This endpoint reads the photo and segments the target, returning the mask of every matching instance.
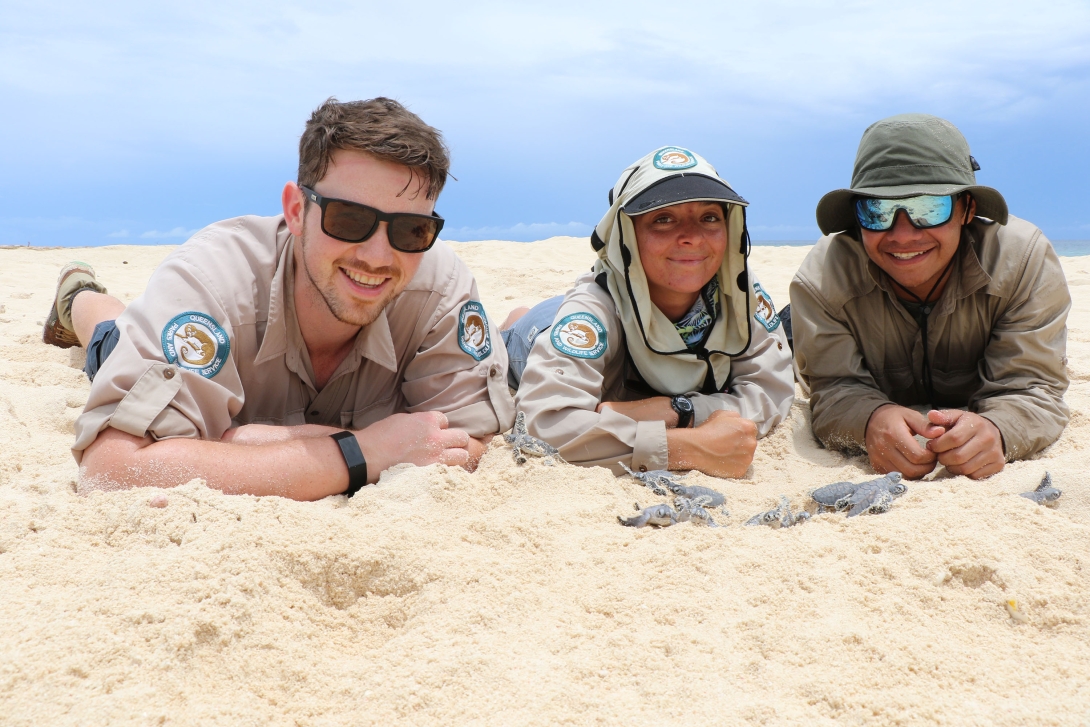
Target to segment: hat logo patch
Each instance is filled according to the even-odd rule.
[[[577,358],[594,359],[601,357],[607,348],[607,333],[604,326],[594,315],[584,312],[579,312],[564,317],[552,328],[551,339],[554,346],[558,351]]]
[[[653,164],[655,168],[667,171],[674,171],[688,169],[697,165],[697,161],[694,154],[686,149],[671,146],[665,147],[656,152],[653,158]]]
[[[768,332],[772,332],[780,325],[781,320],[771,299],[759,283],[754,283],[753,286],[757,303],[754,318],[765,327]]]
[[[212,378],[221,370],[228,357],[230,349],[230,340],[218,322],[208,314],[190,311],[174,317],[163,330],[161,340],[164,354],[168,362],[207,378]]]
[[[459,316],[459,324],[458,339],[460,348],[479,362],[490,355],[492,349],[486,314],[481,303],[474,301],[469,301],[462,306]]]

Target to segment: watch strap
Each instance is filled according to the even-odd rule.
[[[349,472],[349,482],[348,487],[344,494],[350,498],[366,485],[368,478],[366,461],[354,434],[349,431],[340,431],[329,436],[337,442]]]
[[[691,399],[683,395],[678,395],[671,398],[671,406],[678,415],[678,421],[677,428],[689,428],[693,422],[694,416],[694,408]]]

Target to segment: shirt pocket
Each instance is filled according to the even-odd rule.
[[[935,406],[956,408],[966,406],[972,395],[978,390],[982,383],[979,373],[978,367],[975,363],[970,367],[948,368],[932,367],[932,383],[936,401]]]
[[[908,405],[915,404],[917,386],[915,373],[911,367],[895,366],[871,371],[878,384],[879,389],[884,393],[894,402],[901,405]]]
[[[359,430],[384,419],[393,414],[405,412],[404,399],[399,395],[392,395],[384,399],[370,404],[362,408],[351,411],[341,411],[341,426],[347,429]]]

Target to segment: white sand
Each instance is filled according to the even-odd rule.
[[[92,262],[111,291],[128,300],[140,291],[166,247],[113,247],[81,250],[0,249],[0,725],[120,725],[535,724],[847,724],[1086,725],[1090,719],[1090,497],[1087,486],[1090,391],[1090,257],[1063,260],[1076,302],[1069,321],[1072,421],[1061,440],[1036,461],[1016,463],[985,483],[944,475],[916,485],[885,515],[852,518],[830,513],[789,531],[740,527],[745,519],[786,493],[797,506],[813,486],[870,474],[866,461],[822,450],[810,435],[806,402],[797,401],[790,420],[761,442],[748,478],[727,482],[695,475],[693,480],[725,491],[731,513],[726,528],[625,529],[615,519],[657,499],[635,484],[600,470],[530,463],[520,469],[497,440],[475,475],[438,466],[397,471],[350,501],[339,497],[312,504],[220,494],[193,482],[174,489],[77,494],[77,471],[69,452],[73,422],[88,395],[81,355],[42,345],[39,334],[60,265],[74,256]],[[560,239],[533,244],[497,242],[455,245],[478,275],[483,302],[497,320],[512,307],[563,291],[594,260],[586,240]],[[755,248],[754,266],[779,306],[806,248]],[[1037,483],[1047,468],[1065,493],[1056,511],[1016,496]],[[1003,604],[1016,599],[1023,619],[1015,621]],[[148,507],[165,492],[166,508]]]

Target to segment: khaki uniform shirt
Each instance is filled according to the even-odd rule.
[[[888,276],[869,259],[861,243],[842,233],[823,237],[805,259],[790,287],[795,355],[801,384],[810,388],[813,432],[827,447],[854,449],[865,447],[865,429],[874,410],[886,403],[968,409],[991,420],[1002,433],[1007,460],[1028,457],[1056,440],[1068,422],[1068,409],[1061,398],[1069,385],[1066,367],[1066,320],[1071,300],[1060,262],[1039,228],[1012,216],[1004,227],[978,218],[966,226],[948,284],[928,318],[928,348],[935,402],[928,402],[923,383],[923,344],[920,326],[899,301]]]
[[[595,411],[601,401],[625,401],[645,399],[659,394],[631,384],[631,363],[627,364],[624,330],[611,295],[594,282],[593,272],[581,276],[567,294],[556,316],[556,322],[573,313],[591,313],[606,330],[606,349],[599,358],[579,358],[557,350],[548,331],[536,337],[516,397],[516,408],[526,413],[527,431],[557,447],[565,461],[588,466],[602,466],[621,474],[620,461],[635,470],[667,469],[669,459],[664,421],[637,421],[611,410]],[[751,342],[744,355],[732,358],[728,392],[712,394],[689,393],[694,405],[694,426],[703,423],[715,410],[732,410],[755,422],[762,437],[787,416],[794,398],[794,384],[790,353],[782,325],[778,325],[771,332],[754,318],[751,322]]]
[[[133,435],[162,439],[180,437],[219,440],[228,428],[250,423],[281,425],[317,424],[357,430],[399,412],[441,411],[452,426],[480,436],[508,429],[514,420],[513,404],[506,383],[507,354],[496,329],[483,313],[473,275],[449,247],[439,241],[426,254],[414,278],[371,324],[360,329],[355,345],[320,392],[316,389],[310,359],[295,316],[293,238],[281,217],[246,216],[217,223],[201,231],[165,259],[152,276],[145,291],[117,320],[120,339],[94,380],[86,407],[76,423],[75,458],[108,426]]]

